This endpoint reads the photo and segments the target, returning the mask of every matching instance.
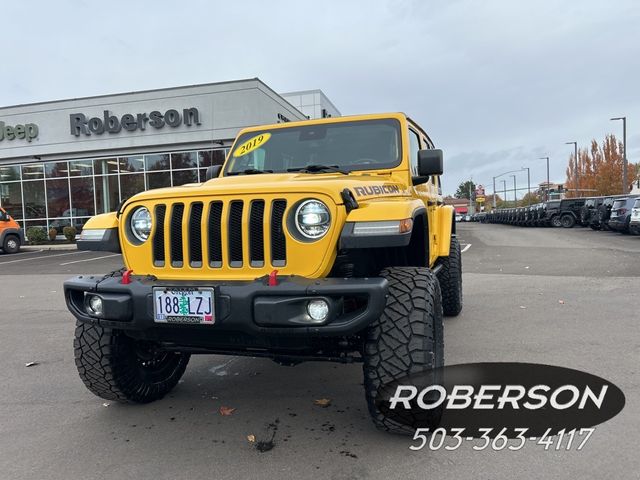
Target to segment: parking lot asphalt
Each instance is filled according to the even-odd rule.
[[[637,294],[640,289],[640,238],[582,229],[528,229],[500,225],[461,224],[457,230],[463,246],[464,312],[458,317],[445,320],[446,364],[488,361],[515,361],[543,363],[578,369],[603,377],[619,386],[626,395],[627,405],[618,416],[598,427],[582,451],[545,451],[541,445],[527,444],[519,451],[474,450],[469,442],[454,451],[410,451],[411,439],[376,432],[367,415],[363,392],[361,366],[313,362],[284,368],[268,360],[217,356],[194,356],[180,385],[164,399],[148,405],[121,405],[99,399],[85,390],[74,367],[72,343],[74,324],[62,298],[62,281],[73,273],[102,273],[121,267],[120,257],[97,253],[47,252],[0,256],[0,366],[0,477],[10,479],[105,479],[118,478],[155,479],[308,478],[439,479],[480,478],[640,478],[637,445],[640,440],[640,342]],[[251,434],[259,441],[273,439],[274,448],[261,453],[247,438]],[[231,416],[220,416],[220,405],[236,408]],[[332,400],[326,409],[313,403],[320,397]]]

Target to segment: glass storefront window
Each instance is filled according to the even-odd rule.
[[[29,228],[33,227],[37,227],[42,229],[46,231],[48,230],[48,227],[46,219],[42,219],[40,220],[24,221],[22,224],[25,234],[27,234]]]
[[[39,180],[35,181],[27,181],[23,182],[24,210],[25,214],[25,218],[29,219],[40,218],[46,218],[46,214],[45,189],[44,180]]]
[[[33,165],[22,165],[22,176],[23,180],[32,180],[44,178],[44,173],[43,164],[37,164]]]
[[[80,232],[86,223],[91,217],[81,217],[77,218],[74,218],[74,225],[78,231],[79,232]]]
[[[227,149],[216,149],[218,150],[198,151],[199,163],[199,168],[206,168],[212,165],[222,165],[225,160]]]
[[[46,199],[48,207],[48,217],[70,217],[69,183],[67,179],[57,179],[55,180],[47,180],[46,185]]]
[[[171,186],[171,176],[170,172],[155,172],[151,173],[147,173],[147,188],[150,189],[162,188]]]
[[[179,153],[171,153],[171,165],[173,170],[180,169],[185,169],[196,168],[198,163],[197,152],[183,152]]]
[[[120,176],[121,198],[123,200],[127,199],[139,192],[144,191],[144,174],[129,174]]]
[[[147,171],[158,170],[167,170],[170,168],[169,161],[169,154],[155,154],[153,155],[145,155],[145,165]]]
[[[198,151],[199,161],[199,167],[200,181],[204,183],[206,176],[206,171],[209,166],[214,165],[223,165],[226,157],[227,149],[216,149],[218,150]]]
[[[120,201],[119,198],[119,194],[118,177],[115,175],[111,175],[107,176],[95,176],[95,191],[97,210],[97,214],[105,213],[115,211]]]
[[[55,228],[60,236],[61,234],[62,236],[64,227],[71,226],[71,221],[69,217],[65,217],[67,218],[58,218],[50,219],[48,229]],[[75,223],[75,218],[74,221]]]
[[[71,223],[79,229],[92,215],[114,211],[121,201],[143,190],[176,186],[204,181],[206,170],[210,165],[223,165],[228,149],[220,148],[209,150],[102,158],[95,158],[36,163],[25,165],[0,165],[0,203],[14,219],[26,223],[25,227],[38,226],[45,228],[51,225],[61,228]]]
[[[93,163],[94,167],[94,171],[96,175],[107,174],[112,174],[117,173],[118,169],[118,161],[114,158],[107,158],[103,159],[96,159]]]
[[[18,181],[21,179],[20,174],[20,166],[0,166],[0,182]]]
[[[92,160],[79,160],[77,161],[69,161],[69,176],[89,176],[93,175]]]
[[[71,202],[73,209],[73,216],[76,217],[91,216],[95,214],[94,197],[94,188],[93,179],[89,177],[82,178],[70,178],[71,190]]]
[[[15,219],[19,219],[23,217],[22,204],[22,186],[20,182],[4,183],[0,181],[0,205]]]
[[[189,183],[198,183],[198,177],[197,170],[183,170],[179,171],[172,171],[173,181],[173,186],[177,186],[182,185]]]
[[[144,161],[142,156],[135,157],[122,157],[118,159],[119,163],[120,173],[125,173],[142,172],[144,169]]]
[[[67,162],[49,162],[44,164],[46,177],[49,178],[66,177],[69,175],[69,171]]]

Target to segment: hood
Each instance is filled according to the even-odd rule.
[[[204,183],[157,189],[142,192],[130,198],[127,203],[168,198],[175,199],[196,196],[217,196],[265,193],[311,193],[324,194],[332,198],[337,205],[342,203],[341,192],[346,188],[350,190],[357,200],[369,200],[377,198],[402,197],[410,195],[406,182],[407,172],[403,171],[394,171],[390,173],[351,174],[347,175],[336,173],[311,174],[305,173],[285,173],[227,176],[213,179]]]

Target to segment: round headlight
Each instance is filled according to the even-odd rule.
[[[140,207],[134,211],[130,218],[130,223],[131,231],[136,239],[142,242],[146,241],[151,233],[152,225],[152,220],[151,215],[148,209],[144,207]]]
[[[310,199],[303,202],[299,205],[295,213],[295,224],[299,232],[305,237],[311,239],[318,239],[322,237],[328,232],[330,224],[330,213],[328,208],[322,201]]]

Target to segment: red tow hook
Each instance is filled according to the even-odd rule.
[[[277,278],[278,270],[274,270],[269,274],[268,279],[268,286],[273,287],[271,286],[276,286],[278,285]]]
[[[133,272],[133,270],[128,270],[123,273],[121,283],[127,285],[131,283],[131,276]]]

